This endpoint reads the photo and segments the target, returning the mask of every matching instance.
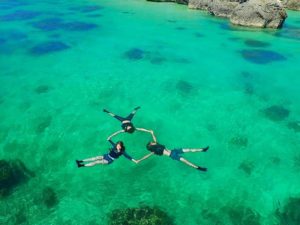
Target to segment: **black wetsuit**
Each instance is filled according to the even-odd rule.
[[[148,150],[152,152],[157,155],[161,155],[159,156],[163,155],[163,152],[165,148],[165,146],[157,143],[154,145],[150,145],[148,146]]]
[[[104,159],[108,161],[108,163],[112,163],[114,160],[118,158],[122,155],[127,158],[127,159],[132,160],[132,157],[130,156],[124,151],[119,152],[116,147],[116,145],[113,141],[109,140],[110,144],[111,142],[112,147],[113,148],[111,148],[109,153],[104,155]]]
[[[135,112],[141,107],[136,107],[133,112],[130,113],[127,117],[123,117],[116,115],[112,116],[115,118],[120,121],[121,121],[122,125],[121,126],[124,131],[127,132],[127,127],[130,126],[134,128],[134,126],[131,121],[133,118],[135,114]],[[110,113],[106,110],[103,110],[108,113]],[[127,122],[123,123],[125,122],[123,121],[129,121]]]

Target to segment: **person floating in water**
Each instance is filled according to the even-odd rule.
[[[146,146],[147,150],[148,150],[152,153],[146,155],[139,160],[137,160],[137,163],[141,162],[141,161],[146,159],[155,154],[160,156],[163,155],[167,156],[175,160],[185,163],[185,164],[194,168],[201,171],[207,171],[207,168],[201,167],[194,164],[190,162],[181,156],[183,154],[189,152],[206,152],[209,148],[209,146],[202,148],[192,149],[182,148],[170,150],[165,147],[165,146],[158,143],[154,135],[155,134],[152,134],[153,138],[153,141],[148,143]]]
[[[105,109],[103,109],[103,112],[105,112],[109,114],[111,116],[115,118],[120,121],[121,121],[121,124],[122,130],[120,130],[112,134],[109,138],[111,138],[116,135],[123,132],[132,133],[136,130],[144,132],[148,132],[152,134],[153,134],[153,131],[142,128],[135,128],[135,127],[132,122],[131,122],[135,114],[140,107],[136,107],[127,117],[122,117],[114,114]]]
[[[134,162],[135,163],[139,163],[137,162],[139,161],[134,159],[125,152],[125,147],[122,141],[117,141],[119,142],[115,143],[110,139],[108,139],[112,146],[109,153],[102,155],[104,156],[99,156],[91,158],[80,160],[76,160],[77,166],[80,167],[90,167],[94,166],[98,164],[111,164],[116,159],[123,155],[128,159]]]

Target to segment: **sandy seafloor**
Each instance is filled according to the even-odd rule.
[[[0,224],[60,224],[107,224],[109,213],[114,209],[147,205],[159,207],[173,217],[175,224],[201,225],[228,224],[236,225],[229,214],[230,208],[249,209],[260,215],[260,223],[267,225],[277,224],[274,214],[277,208],[284,205],[290,197],[300,197],[300,138],[299,127],[290,125],[300,123],[300,101],[300,12],[287,11],[289,16],[281,30],[274,31],[231,27],[227,20],[212,17],[201,11],[190,10],[185,6],[173,4],[159,4],[136,0],[16,1],[0,1],[0,158],[7,160],[20,159],[36,175],[26,182],[14,188],[10,195],[0,200]],[[189,153],[184,156],[189,160],[208,169],[208,173],[203,173],[165,157],[152,157],[138,165],[122,158],[108,166],[78,169],[74,160],[104,154],[110,146],[105,139],[113,132],[120,129],[119,123],[102,112],[103,107],[124,116],[137,106],[141,106],[134,119],[135,126],[154,130],[159,142],[171,149],[178,147],[211,147],[207,153]],[[145,145],[151,138],[145,134],[119,135],[126,144],[128,153],[137,159],[147,153]],[[50,208],[44,204],[42,192],[49,187],[56,193],[58,202]]]

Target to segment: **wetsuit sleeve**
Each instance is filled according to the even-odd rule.
[[[113,147],[115,147],[116,144],[110,139],[108,140],[112,146]]]
[[[123,153],[124,157],[125,157],[130,160],[134,159],[133,158],[125,152]]]

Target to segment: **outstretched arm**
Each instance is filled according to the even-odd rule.
[[[120,130],[116,132],[109,136],[107,139],[109,142],[111,139],[111,138],[119,134],[120,133],[124,132],[124,130]]]
[[[147,132],[151,134],[154,142],[157,142],[157,140],[154,134],[153,130],[149,130],[142,128],[137,128],[135,129],[143,132]]]
[[[137,160],[133,158],[125,152],[123,153],[124,157],[125,157],[131,161],[137,164],[139,163],[139,160]]]
[[[103,109],[103,112],[105,112],[109,114],[110,116],[115,117],[115,114],[112,113],[105,109]]]
[[[153,152],[152,152],[148,154],[141,158],[142,159],[137,160],[137,164],[138,163],[148,158],[154,154]]]

